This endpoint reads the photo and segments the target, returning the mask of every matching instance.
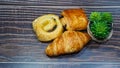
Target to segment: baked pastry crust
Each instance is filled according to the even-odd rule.
[[[36,34],[38,39],[41,41],[48,41],[52,40],[61,35],[63,31],[63,27],[62,24],[61,24],[58,16],[53,14],[47,14],[49,15],[44,15],[39,17],[33,21],[32,26],[33,26],[33,30],[34,30]]]
[[[87,28],[88,20],[84,10],[82,9],[65,9],[67,10],[63,10],[61,16],[62,14],[63,18],[61,18],[61,23],[64,25],[62,26],[66,26],[66,29],[69,30],[85,30]]]
[[[56,38],[52,43],[48,45],[45,51],[48,56],[59,56],[60,55],[74,53],[80,51],[89,41],[91,39],[89,35],[87,33],[72,31],[65,31],[62,35]]]

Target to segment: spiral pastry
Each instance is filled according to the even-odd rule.
[[[32,26],[33,26],[33,30],[34,30],[37,36],[40,41],[49,41],[54,39],[62,34],[63,30],[62,24],[61,24],[58,16],[53,14],[47,14],[49,15],[44,15],[40,17],[39,17],[33,21]]]

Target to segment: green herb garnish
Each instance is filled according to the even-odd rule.
[[[112,23],[112,15],[108,12],[103,12],[102,14],[101,12],[102,19],[101,17],[101,21],[105,21],[109,24],[110,23]]]
[[[101,20],[102,16],[101,18],[101,13],[99,12],[92,12],[90,16],[90,21],[96,21],[96,22]]]
[[[110,33],[109,30],[110,32],[110,27],[108,27],[107,23],[103,22],[96,22],[98,23],[95,22],[89,26],[92,26],[90,28],[94,36],[98,39],[102,39],[107,38],[109,33]]]
[[[90,27],[91,33],[92,31],[93,36],[100,40],[104,39],[108,37],[112,27],[111,24],[112,26],[112,15],[108,12],[92,12],[90,16],[90,23],[91,21]]]

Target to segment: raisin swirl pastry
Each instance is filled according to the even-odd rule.
[[[37,36],[40,41],[50,41],[54,39],[62,34],[63,30],[62,24],[61,24],[58,16],[53,14],[49,14],[41,16],[34,20],[32,24],[33,28],[33,29],[35,32]]]

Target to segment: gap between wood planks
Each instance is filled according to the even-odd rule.
[[[0,62],[0,63],[4,63],[17,64],[101,64],[114,65],[115,64],[116,65],[120,65],[120,62]]]
[[[20,7],[18,8],[25,7],[35,7],[48,8],[62,8],[60,9],[64,8],[62,9],[67,8],[120,8],[120,6],[27,6],[15,5],[0,5],[0,8],[9,8],[13,7],[11,8],[16,7]]]

